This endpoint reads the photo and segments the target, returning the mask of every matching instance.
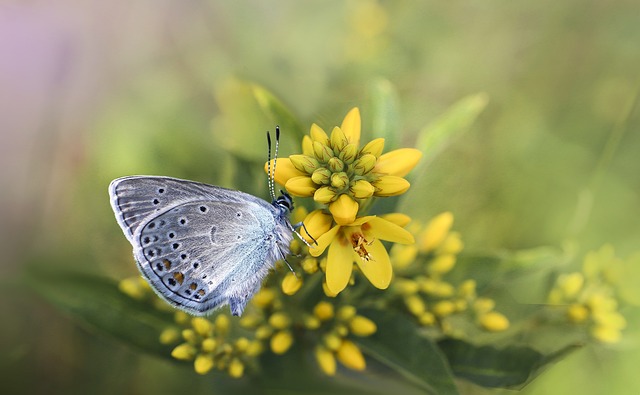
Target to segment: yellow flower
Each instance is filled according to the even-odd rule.
[[[345,339],[340,346],[337,351],[336,355],[339,361],[345,366],[353,370],[361,371],[365,369],[366,365],[364,358],[360,350],[354,343],[350,341]]]
[[[271,350],[276,354],[284,354],[290,348],[293,343],[293,335],[288,331],[284,330],[276,333],[271,337],[270,344]]]
[[[315,350],[315,356],[319,366],[324,373],[330,376],[335,375],[336,369],[336,361],[333,353],[328,349],[322,346],[317,346]]]
[[[196,357],[194,364],[194,370],[199,374],[203,375],[207,373],[214,367],[214,363],[213,356],[209,354],[201,354]]]
[[[329,290],[333,293],[339,293],[346,287],[351,276],[354,261],[365,276],[378,289],[386,289],[391,281],[392,269],[389,257],[385,248],[380,240],[384,240],[398,243],[409,244],[414,242],[413,236],[400,226],[379,217],[371,216],[359,218],[346,226],[336,225],[317,239],[317,244],[308,250],[312,256],[319,256],[328,248],[326,272],[326,283]]]
[[[272,161],[265,164],[265,172],[275,168],[275,180],[284,186],[292,195],[302,197],[313,197],[318,204],[328,205],[334,221],[340,225],[348,225],[354,221],[363,200],[375,196],[385,197],[402,194],[410,187],[409,182],[403,178],[418,162],[422,154],[418,150],[410,148],[399,149],[382,155],[384,139],[375,139],[359,149],[361,130],[361,120],[358,108],[354,108],[347,113],[340,127],[334,127],[329,135],[315,123],[311,126],[309,135],[304,137],[302,143],[302,154],[295,154],[277,161],[277,165]]]

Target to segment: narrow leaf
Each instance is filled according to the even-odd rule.
[[[379,328],[373,336],[355,339],[357,343],[366,354],[374,358],[383,364],[396,371],[431,394],[445,395],[449,394],[453,395],[458,394],[452,375],[445,358],[436,345],[429,339],[419,335],[417,325],[399,313],[390,311],[383,312],[374,310],[361,310],[363,315],[373,320]]]
[[[443,114],[422,130],[419,135],[416,147],[424,153],[426,160],[423,160],[422,167],[427,162],[431,160],[447,146],[452,141],[466,132],[486,106],[488,102],[488,96],[483,93],[473,94],[458,101]]]
[[[28,274],[27,281],[33,290],[55,306],[92,330],[102,333],[145,352],[166,358],[170,358],[171,347],[163,345],[158,341],[161,331],[173,323],[171,313],[158,311],[147,302],[133,299],[121,292],[115,281],[107,278],[83,274],[67,272],[53,272],[39,268],[31,268]]]
[[[448,359],[454,374],[459,377],[485,387],[520,388],[540,374],[543,368],[565,356],[581,346],[574,344],[568,345],[553,353],[545,355],[529,347],[509,346],[501,349],[490,346],[477,346],[458,339],[445,339],[437,343]]]

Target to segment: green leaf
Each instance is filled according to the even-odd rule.
[[[398,93],[395,87],[389,80],[380,78],[374,81],[370,88],[370,94],[372,122],[372,129],[375,136],[385,138],[385,153],[396,148],[397,148],[400,126],[399,103]]]
[[[145,352],[169,359],[172,347],[161,344],[158,339],[162,330],[173,324],[172,313],[159,311],[151,306],[148,302],[136,300],[131,298],[120,291],[116,282],[107,278],[78,273],[46,270],[39,268],[31,268],[27,275],[27,283],[33,290],[62,311],[66,313],[89,329],[102,333]]]
[[[511,346],[499,349],[488,345],[479,346],[457,339],[446,339],[439,341],[438,345],[447,357],[454,374],[459,377],[485,387],[521,388],[542,372],[543,368],[581,347],[576,344],[566,346],[555,352],[545,355],[529,347]]]
[[[220,136],[218,140],[224,149],[247,161],[266,162],[267,156],[267,143],[265,133],[269,129],[273,136],[275,125],[281,126],[280,152],[283,157],[300,151],[300,143],[303,130],[289,109],[270,92],[265,88],[249,82],[237,80],[231,80],[216,87],[214,94],[221,113],[212,120],[213,133]]]
[[[488,102],[488,96],[484,93],[478,93],[476,94],[467,96],[457,102],[438,118],[421,130],[416,144],[416,148],[422,151],[425,156],[420,166],[423,167],[439,153],[445,149],[448,144],[466,132],[486,106]]]
[[[450,394],[454,395],[459,393],[453,381],[453,377],[445,358],[438,348],[430,339],[420,336],[417,325],[401,314],[392,311],[362,310],[360,313],[376,322],[378,329],[374,335],[368,337],[353,339],[366,354],[399,373],[430,394],[446,395]]]
[[[253,96],[262,111],[274,124],[278,124],[283,130],[300,139],[304,136],[304,129],[289,109],[267,89],[257,84],[250,84]]]

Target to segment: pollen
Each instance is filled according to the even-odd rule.
[[[370,253],[367,251],[366,246],[370,246],[373,242],[368,242],[365,238],[361,233],[354,233],[351,237],[351,242],[354,250],[360,257],[364,261],[369,261],[372,259]]]

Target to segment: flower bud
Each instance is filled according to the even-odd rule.
[[[338,172],[340,173],[336,173],[332,174],[331,179],[331,186],[335,188],[336,190],[341,191],[345,189],[348,186],[349,182],[349,177],[343,172]]]
[[[194,364],[194,370],[199,374],[203,375],[207,373],[214,367],[214,363],[212,355],[208,354],[201,354],[196,357]]]
[[[338,156],[344,163],[348,165],[353,163],[356,157],[357,153],[357,147],[355,144],[351,143],[345,146],[340,152]]]
[[[364,358],[360,350],[354,343],[350,341],[345,339],[342,343],[338,350],[336,355],[339,361],[345,366],[353,370],[361,371],[365,369],[366,365]]]
[[[333,304],[325,301],[321,301],[314,307],[313,312],[316,317],[322,321],[326,321],[334,317],[334,309]]]
[[[182,343],[174,348],[172,351],[171,356],[176,359],[181,360],[190,360],[194,358],[196,353],[196,350],[194,346],[188,343]]]
[[[494,332],[498,332],[506,330],[509,326],[509,322],[507,318],[503,314],[493,311],[492,311],[485,314],[480,317],[480,323],[483,328],[488,331]]]
[[[209,336],[213,330],[213,325],[210,321],[205,318],[201,317],[196,317],[192,319],[192,326],[197,334],[204,337]]]
[[[352,333],[357,336],[368,336],[376,332],[377,328],[376,324],[371,320],[365,317],[361,316],[355,316],[349,324]]]
[[[201,347],[204,352],[212,352],[216,349],[217,343],[217,341],[213,338],[206,338],[208,339],[204,339],[201,345]]]
[[[361,176],[366,174],[370,172],[375,166],[376,162],[376,157],[370,154],[366,154],[359,157],[354,163],[354,173]]]
[[[336,371],[336,361],[334,356],[332,352],[328,349],[322,346],[317,346],[315,350],[315,354],[316,360],[322,371],[326,374],[330,376],[334,375]]]
[[[284,329],[288,327],[290,325],[291,321],[288,315],[282,312],[276,312],[270,316],[268,321],[271,326],[276,329]]]
[[[319,166],[319,163],[317,159],[313,157],[305,155],[290,155],[289,158],[294,167],[298,170],[305,173],[310,174],[314,172]]]
[[[289,331],[279,331],[271,338],[270,345],[272,351],[276,354],[284,354],[290,348],[293,343],[293,337]]]
[[[440,246],[445,239],[453,223],[454,219],[452,212],[444,212],[433,218],[418,237],[421,252],[429,252]]]
[[[286,182],[285,187],[289,193],[295,196],[301,197],[305,197],[312,196],[315,191],[317,187],[313,182],[310,177],[306,176],[298,176],[290,179]]]
[[[315,184],[320,185],[328,185],[330,182],[330,178],[332,174],[330,170],[326,168],[322,167],[320,167],[313,172],[311,176],[311,179]]]
[[[326,145],[320,143],[316,141],[314,141],[313,146],[314,154],[317,159],[318,160],[323,163],[327,163],[334,155],[332,150]]]
[[[375,191],[375,189],[368,181],[364,180],[358,180],[352,183],[351,182],[350,191],[355,198],[360,199],[371,197]]]
[[[346,305],[339,308],[336,314],[336,316],[339,320],[343,321],[347,321],[354,317],[356,313],[356,309],[354,306],[350,305]]]
[[[335,200],[337,196],[335,191],[332,187],[324,186],[317,189],[313,196],[313,200],[321,204],[327,204]]]
[[[328,136],[323,129],[318,126],[317,124],[313,123],[310,129],[310,136],[311,138],[314,142],[318,142],[324,145],[327,145],[329,141],[329,137]]]
[[[334,127],[334,129],[332,130],[330,139],[332,148],[336,154],[340,152],[348,143],[347,137],[342,130],[338,127]]]
[[[342,172],[344,169],[344,164],[340,159],[336,157],[332,157],[327,163],[328,168],[334,173]]]
[[[298,277],[293,273],[289,272],[285,277],[282,282],[281,287],[284,294],[289,295],[294,295],[301,287],[303,283],[302,279]]]
[[[230,363],[229,365],[228,372],[231,377],[235,378],[239,378],[243,376],[244,370],[244,365],[238,358],[234,358]]]

